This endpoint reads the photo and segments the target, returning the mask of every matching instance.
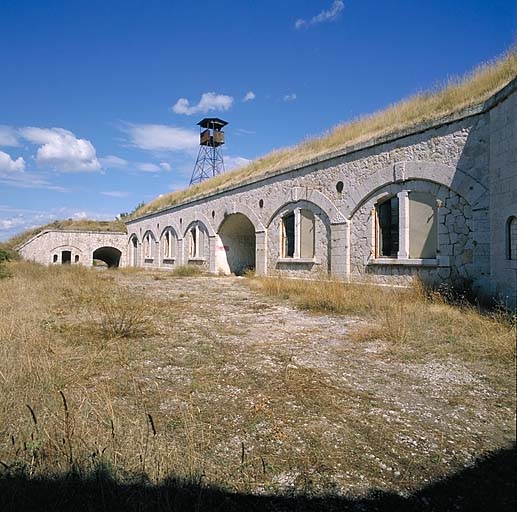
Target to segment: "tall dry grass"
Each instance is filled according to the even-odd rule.
[[[0,471],[11,475],[44,476],[67,473],[87,474],[100,470],[109,470],[113,477],[123,478],[141,474],[156,480],[172,473],[194,479],[196,468],[189,466],[187,474],[184,464],[178,472],[172,467],[184,458],[179,452],[188,449],[187,443],[172,446],[157,442],[162,433],[147,405],[147,400],[137,375],[132,373],[132,360],[145,349],[154,332],[149,322],[149,314],[160,308],[170,314],[172,308],[169,302],[159,303],[145,298],[141,293],[116,286],[109,272],[98,272],[78,266],[45,267],[27,262],[8,263],[9,277],[0,280]]]
[[[471,360],[484,358],[511,363],[515,360],[516,326],[517,317],[505,311],[483,312],[469,303],[457,304],[449,303],[440,293],[427,290],[422,284],[418,283],[407,289],[391,288],[365,284],[349,284],[330,279],[317,281],[297,280],[279,277],[257,278],[250,283],[269,295],[293,300],[299,308],[311,311],[355,316],[367,319],[369,323],[358,328],[350,335],[358,341],[375,340],[387,341],[394,351],[412,353],[417,357],[436,355],[464,358]]]
[[[136,210],[132,217],[138,217],[182,202],[207,193],[212,193],[254,177],[294,165],[300,165],[309,160],[353,145],[413,127],[422,123],[439,119],[461,110],[484,102],[517,76],[517,49],[513,48],[501,58],[481,65],[463,77],[449,79],[445,84],[430,91],[417,94],[407,99],[390,106],[382,111],[367,115],[338,126],[319,137],[304,141],[293,147],[278,149],[258,159],[243,167],[225,173],[183,190],[163,195]]]

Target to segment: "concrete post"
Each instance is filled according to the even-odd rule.
[[[256,274],[260,276],[267,276],[267,231],[262,231],[260,232],[256,232]]]
[[[407,189],[397,193],[399,204],[399,244],[398,259],[409,259],[409,198]]]
[[[350,227],[348,223],[330,224],[330,272],[335,278],[347,280],[349,278],[350,270]]]
[[[178,238],[177,243],[176,266],[180,266],[184,265],[185,257],[184,242],[184,238]]]
[[[216,248],[219,237],[220,236],[210,236],[209,239],[209,272],[212,273],[217,273],[216,256]]]

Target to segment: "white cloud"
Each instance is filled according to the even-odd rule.
[[[229,156],[224,158],[225,168],[225,170],[230,170],[235,168],[242,167],[250,163],[252,161],[248,159],[240,156],[234,157]]]
[[[125,191],[120,191],[117,190],[113,191],[107,191],[101,192],[101,195],[108,196],[108,197],[121,198],[127,197],[131,194],[129,192]]]
[[[0,171],[0,183],[14,188],[31,189],[41,189],[52,190],[60,192],[68,192],[69,190],[64,187],[53,184],[39,174],[25,172],[21,172],[2,174]]]
[[[98,158],[103,168],[123,168],[128,166],[129,162],[124,159],[114,155],[107,155],[109,156]]]
[[[79,139],[70,131],[60,128],[55,128],[45,129],[33,127],[27,127],[20,130],[21,135],[27,140],[34,144],[40,145],[36,154],[36,160],[40,165],[51,166],[60,171],[65,172],[96,171],[101,170],[101,165],[96,156],[96,151],[91,142],[85,139]]]
[[[244,102],[251,101],[255,99],[256,97],[255,93],[252,91],[248,91],[250,92],[247,92],[243,99]]]
[[[19,146],[19,143],[17,135],[16,130],[8,126],[0,125],[0,146],[8,146],[15,147]]]
[[[162,169],[159,165],[152,163],[139,163],[135,165],[137,169],[144,172],[158,172]]]
[[[202,94],[201,98],[197,105],[192,105],[191,107],[189,100],[185,98],[179,98],[172,108],[172,111],[178,114],[190,115],[200,113],[206,113],[212,111],[226,111],[233,105],[234,98],[228,95],[218,94],[214,92],[207,92]]]
[[[283,97],[283,100],[287,102],[295,101],[297,98],[297,97],[296,93],[290,93],[292,94],[288,94]]]
[[[344,2],[341,0],[334,0],[330,8],[321,12],[317,15],[313,17],[309,20],[300,19],[296,20],[295,24],[295,28],[299,29],[303,27],[308,27],[312,25],[329,21],[334,21],[340,14],[344,8]]]
[[[166,125],[148,124],[128,124],[123,130],[129,135],[132,144],[141,149],[153,151],[186,151],[195,148],[199,143],[199,134],[193,131]]]
[[[25,167],[25,161],[22,157],[18,157],[16,160],[12,159],[10,155],[0,150],[0,173],[5,173],[20,172],[24,171]]]
[[[170,172],[172,169],[170,164],[166,162],[160,162],[159,165],[162,169],[168,172]]]

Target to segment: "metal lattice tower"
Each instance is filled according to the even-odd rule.
[[[206,118],[197,123],[200,127],[200,148],[189,185],[200,183],[204,180],[224,172],[224,164],[221,147],[224,143],[224,133],[221,129],[229,123],[218,118]]]

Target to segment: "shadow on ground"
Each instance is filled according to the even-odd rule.
[[[385,511],[513,511],[516,504],[516,448],[515,447],[497,452],[445,480],[435,483],[408,497],[380,492],[373,493],[367,498],[356,499],[330,496],[319,497],[297,496],[261,496],[233,493],[200,485],[189,484],[172,479],[159,485],[147,485],[142,483],[124,484],[115,481],[102,471],[88,478],[73,476],[49,479],[36,479],[25,476],[10,476],[4,475],[0,477],[0,508],[1,512],[20,511],[160,511],[219,511],[223,512],[242,511],[358,511],[366,512]]]

